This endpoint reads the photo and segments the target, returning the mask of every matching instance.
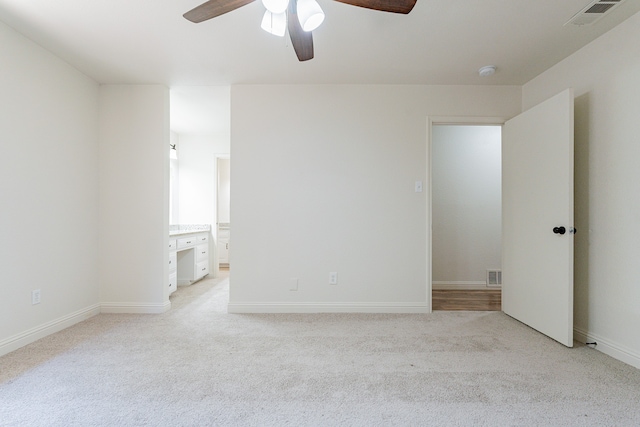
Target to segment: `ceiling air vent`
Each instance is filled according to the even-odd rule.
[[[594,23],[618,5],[622,3],[625,0],[596,0],[593,1],[569,20],[565,25],[575,25],[579,26],[584,25],[589,25]]]

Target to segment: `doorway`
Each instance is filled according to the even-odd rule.
[[[431,258],[432,310],[459,310],[482,311],[501,310],[501,126],[493,124],[433,124],[431,128],[431,143],[430,150],[431,172],[432,245]]]
[[[230,162],[230,157],[227,155],[216,156],[217,199],[216,203],[217,207],[217,261],[220,271],[228,271],[230,268],[230,234],[231,230],[230,217],[230,181],[231,177]]]

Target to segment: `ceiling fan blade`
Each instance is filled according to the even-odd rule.
[[[210,0],[185,13],[183,17],[192,22],[197,23],[202,22],[229,12],[253,2],[254,0]]]
[[[297,1],[289,1],[287,13],[288,29],[292,44],[298,58],[300,62],[309,60],[314,57],[312,33],[310,32],[305,32],[300,24],[297,13]]]
[[[396,13],[407,14],[412,10],[415,5],[417,0],[335,0],[339,2],[380,11]]]

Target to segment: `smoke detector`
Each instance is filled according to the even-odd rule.
[[[478,71],[479,76],[483,77],[487,77],[493,75],[496,71],[496,66],[490,65],[486,66],[482,66]]]

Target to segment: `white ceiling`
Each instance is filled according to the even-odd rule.
[[[462,84],[521,85],[640,10],[640,0],[627,0],[595,24],[581,27],[564,24],[591,0],[419,0],[410,15],[400,15],[369,10],[327,0],[318,0],[326,14],[325,23],[313,33],[316,58],[302,63],[298,61],[288,39],[271,36],[259,28],[264,9],[260,0],[198,25],[184,19],[181,15],[205,0],[0,0],[0,19],[100,83],[164,84],[170,87],[245,84],[351,83],[356,84]],[[496,64],[499,72],[488,78],[478,77],[477,70],[483,65]]]

